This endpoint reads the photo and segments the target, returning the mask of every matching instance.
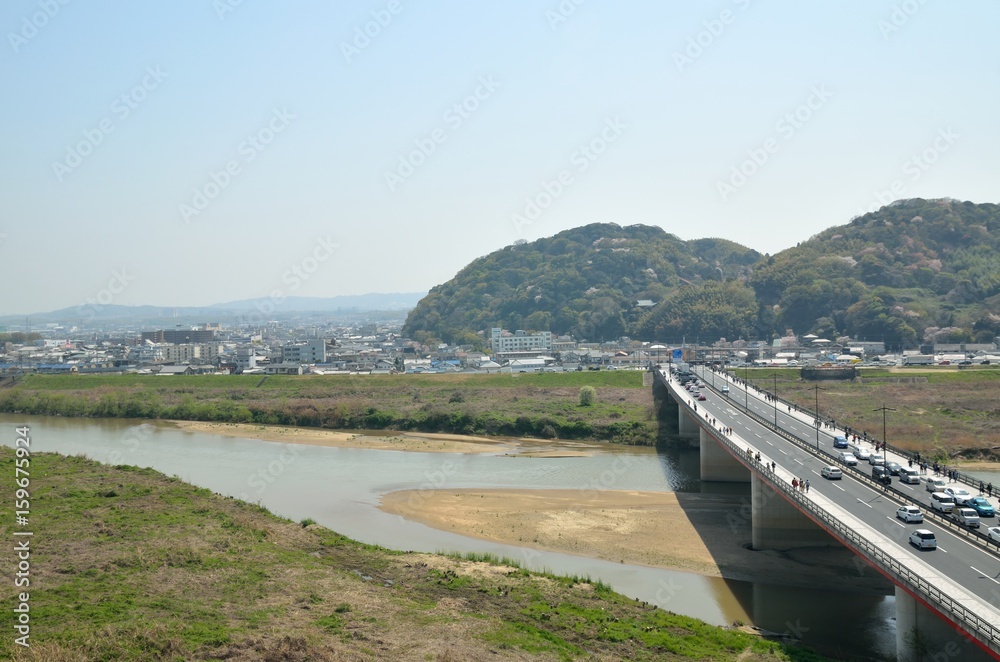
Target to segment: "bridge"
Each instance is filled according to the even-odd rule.
[[[677,407],[679,434],[696,442],[700,450],[701,479],[707,481],[751,483],[752,548],[777,550],[841,543],[895,585],[897,640],[897,659],[903,662],[958,660],[1000,660],[1000,550],[980,531],[972,531],[933,511],[924,481],[914,486],[897,482],[887,486],[873,480],[867,462],[855,468],[839,464],[832,444],[834,435],[846,433],[844,428],[818,424],[815,413],[799,409],[733,377],[703,367],[698,369],[706,399],[699,402],[682,384],[678,375],[657,367],[654,387]],[[939,548],[921,551],[909,544],[909,534],[919,527],[935,532]],[[900,505],[917,505],[924,514],[924,524],[905,524],[894,515]],[[843,480],[828,480],[820,476],[821,468],[833,464],[843,469]],[[906,466],[910,458],[888,452],[888,459]]]

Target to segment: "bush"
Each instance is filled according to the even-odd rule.
[[[596,395],[596,390],[590,385],[581,387],[579,394],[579,406],[589,407],[593,405]]]

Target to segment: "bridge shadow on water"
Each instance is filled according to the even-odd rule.
[[[701,481],[699,440],[678,433],[678,407],[658,382],[653,390],[658,423],[657,457],[665,478],[676,493],[679,506],[701,540],[723,578],[717,585],[716,603],[733,607],[726,612],[747,614],[752,624],[766,631],[785,635],[838,660],[895,660],[895,605],[893,584],[831,537],[829,545],[787,550],[752,550],[752,516],[750,483]],[[670,534],[665,535],[664,544],[670,546]]]

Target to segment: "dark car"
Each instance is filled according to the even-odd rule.
[[[901,465],[895,462],[888,462],[885,466],[889,471],[891,475],[899,475],[899,470],[901,469]]]
[[[892,481],[891,474],[887,468],[882,466],[876,466],[872,468],[872,478],[885,485],[889,485]]]

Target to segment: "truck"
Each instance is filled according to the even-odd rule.
[[[935,365],[935,357],[932,355],[916,354],[918,355],[909,355],[903,357],[903,366],[918,365]]]

